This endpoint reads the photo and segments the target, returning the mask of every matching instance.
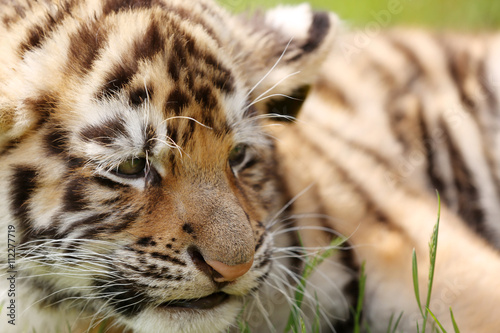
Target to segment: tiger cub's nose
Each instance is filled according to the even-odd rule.
[[[228,282],[233,281],[242,276],[249,271],[253,263],[253,257],[251,261],[243,264],[239,264],[234,266],[227,265],[219,261],[211,260],[206,261],[207,264],[214,269],[214,271],[219,274],[213,276],[214,281],[219,282]]]
[[[229,282],[233,281],[242,276],[249,271],[253,263],[253,256],[249,262],[233,265],[229,265],[219,261],[215,260],[206,260],[199,250],[195,247],[191,247],[187,250],[193,262],[199,270],[203,272],[210,277],[216,282],[220,283],[225,282]]]

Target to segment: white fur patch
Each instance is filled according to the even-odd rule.
[[[291,37],[301,39],[307,38],[309,29],[312,23],[312,11],[309,4],[302,4],[298,6],[279,6],[271,10],[266,13],[266,22],[271,26],[281,31],[288,33]]]

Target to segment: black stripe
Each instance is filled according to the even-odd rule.
[[[127,11],[137,9],[145,9],[160,5],[160,1],[156,0],[107,0],[103,7],[103,14],[108,15],[113,13],[117,13],[121,11]]]
[[[43,17],[43,22],[34,25],[29,29],[26,37],[24,42],[20,44],[18,52],[21,57],[26,53],[37,48],[41,47],[45,40],[50,37],[53,31],[63,22],[65,17],[69,14],[70,16],[74,6],[79,2],[74,0],[70,0],[60,4],[57,8],[57,12],[53,15],[46,13],[44,19]]]
[[[83,239],[88,239],[92,238],[97,234],[103,232],[105,229],[102,223],[112,215],[109,211],[105,213],[96,213],[88,217],[72,223],[70,227],[66,233],[65,236],[71,232],[83,227],[87,227],[86,232],[79,237]]]
[[[25,12],[25,8],[24,8],[18,4],[10,4],[15,11],[15,15],[9,16],[3,16],[2,21],[7,30],[10,30],[11,26],[15,24],[22,19],[24,19],[26,16]]]
[[[167,66],[168,68],[168,73],[172,79],[176,84],[179,79],[181,74],[181,72],[182,66],[178,59],[175,55],[170,55]]]
[[[173,45],[171,45],[171,61],[173,61],[177,62],[179,67],[182,68],[189,68],[188,59],[188,54],[185,46],[187,42],[183,35],[174,35],[173,37],[172,35],[173,41]]]
[[[154,187],[161,187],[162,185],[162,178],[161,176],[155,168],[149,165],[146,171],[145,177],[147,181],[147,184]]]
[[[38,240],[43,239],[48,239],[53,240],[62,239],[63,237],[64,236],[60,233],[61,227],[61,223],[59,219],[55,218],[56,219],[53,219],[48,227],[44,227],[44,229],[40,229],[35,232],[32,233],[31,237]],[[55,243],[53,246],[57,247],[61,245],[61,243]]]
[[[272,251],[269,249],[267,249],[265,253],[263,255],[263,260],[256,265],[253,269],[255,271],[262,269],[265,266],[272,264],[271,255],[272,257]],[[267,274],[266,277],[263,278],[259,278],[259,282],[261,282],[267,278]]]
[[[40,46],[46,36],[44,31],[46,30],[50,31],[50,26],[56,22],[53,21],[51,22],[46,22],[47,26],[38,24],[33,26],[29,30],[25,41],[20,45],[19,50],[19,54],[22,56],[27,52],[31,50]],[[49,21],[53,18],[49,16]]]
[[[151,99],[153,94],[153,90],[150,88],[146,88],[142,86],[141,87],[134,89],[133,89],[129,92],[129,96],[130,104],[134,106],[138,106],[140,105],[149,99]]]
[[[115,64],[107,75],[103,87],[98,91],[96,95],[98,99],[109,98],[129,84],[135,75],[137,73],[140,61],[151,59],[157,54],[163,51],[165,46],[165,40],[159,28],[159,24],[153,18],[146,32],[142,35],[136,38],[132,45],[132,49],[123,56],[121,62]]]
[[[111,190],[117,190],[123,188],[129,187],[129,185],[116,182],[108,178],[103,177],[99,176],[93,176],[92,179],[94,183],[100,186],[105,187]],[[117,199],[112,199],[115,200]]]
[[[487,128],[488,124],[481,120],[481,117],[492,115],[496,117],[498,102],[496,95],[494,93],[494,88],[489,86],[489,84],[485,66],[485,61],[486,55],[479,59],[474,62],[467,50],[463,50],[457,54],[457,50],[452,50],[450,46],[443,42],[445,52],[449,60],[448,67],[450,75],[456,84],[459,95],[465,108],[472,116],[481,134],[483,154],[487,162],[488,168],[496,193],[500,198],[500,180],[495,169],[495,161],[490,151],[491,149],[488,137],[489,132]],[[483,91],[477,93],[471,97],[467,94],[466,83],[473,73]],[[477,106],[482,98],[486,98],[488,109],[484,115],[479,114],[485,111]],[[477,69],[477,74],[472,71],[473,67]]]
[[[418,115],[418,124],[420,128],[420,132],[422,137],[421,141],[426,155],[426,172],[431,184],[432,188],[438,191],[442,198],[444,203],[450,204],[450,199],[446,195],[445,187],[445,183],[442,178],[440,172],[441,168],[436,164],[435,157],[436,152],[438,147],[436,147],[436,142],[431,138],[426,120],[425,119],[423,110],[419,108]]]
[[[109,98],[115,94],[123,88],[130,83],[138,68],[137,59],[131,60],[123,59],[123,61],[119,63],[114,65],[106,77],[105,83],[102,88],[98,91],[96,95],[97,99]]]
[[[104,145],[108,145],[113,143],[115,139],[125,135],[126,133],[125,125],[123,120],[116,118],[116,119],[107,120],[103,124],[99,125],[90,125],[85,127],[81,130],[79,134],[81,139],[88,142],[93,141]]]
[[[325,12],[316,12],[313,14],[312,23],[308,32],[308,38],[306,42],[301,46],[302,52],[295,56],[289,61],[296,61],[305,55],[312,52],[318,48],[321,44],[327,35],[330,29],[330,21],[329,14]]]
[[[116,278],[117,275],[123,275],[118,271],[110,267],[109,270],[113,270],[113,279],[108,281],[101,277],[94,279],[94,284],[98,291],[112,308],[121,315],[127,317],[131,317],[138,314],[140,312],[152,301],[145,293],[142,288],[138,286],[132,281],[122,277],[120,278]]]
[[[66,212],[77,212],[82,211],[86,209],[88,205],[88,200],[86,199],[85,192],[88,185],[85,179],[75,178],[69,182],[66,186],[65,191],[63,197],[63,210]]]
[[[309,146],[315,155],[324,159],[331,168],[332,172],[336,172],[345,183],[349,184],[353,192],[362,199],[359,204],[364,204],[365,210],[365,214],[373,218],[376,222],[381,223],[394,230],[401,235],[406,235],[406,231],[404,230],[388,216],[385,212],[381,210],[372,197],[366,190],[361,183],[355,180],[352,176],[350,171],[339,165],[337,161],[321,148],[316,145],[312,144]],[[304,134],[300,131],[296,131],[295,135],[304,137]],[[370,154],[370,156],[380,163],[382,160],[378,160],[376,156]],[[304,138],[303,142],[308,142],[308,140]]]
[[[304,85],[295,89],[285,97],[276,97],[269,100],[266,104],[266,113],[271,114],[283,115],[285,116],[296,117],[301,109],[304,102],[308,94],[310,89],[310,85]],[[288,118],[280,117],[273,117],[273,120],[280,121],[292,121]],[[332,96],[329,94],[335,92],[330,92],[325,96]]]
[[[10,180],[10,190],[9,195],[11,199],[10,208],[14,216],[20,224],[21,234],[21,244],[31,239],[31,236],[33,232],[33,225],[34,221],[30,215],[29,202],[38,185],[38,172],[36,168],[25,165],[15,165],[13,168],[13,173]]]
[[[83,74],[87,74],[91,69],[101,50],[104,46],[107,40],[108,34],[106,34],[106,29],[103,29],[103,23],[101,22],[91,21],[82,23],[76,32],[70,35],[70,44],[68,50],[68,67],[71,69],[77,69]]]
[[[193,89],[193,91],[196,102],[200,104],[204,108],[209,109],[213,109],[218,106],[218,99],[212,85],[206,83],[198,86]],[[212,120],[212,110],[208,110],[203,114],[210,123]],[[213,124],[209,124],[205,123],[206,126],[213,127]],[[210,120],[207,119],[210,118]]]
[[[65,154],[68,148],[69,140],[69,132],[58,127],[53,127],[55,128],[50,128],[48,133],[44,137],[44,143],[45,149],[49,155],[58,155]]]
[[[20,143],[20,140],[16,139],[12,140],[11,140],[4,144],[3,147],[0,148],[0,157],[4,157],[9,154],[12,150],[16,149]]]
[[[231,73],[231,71],[221,64],[218,60],[215,55],[212,54],[207,51],[201,55],[201,59],[210,67],[214,70],[213,74],[214,78],[213,77],[212,81],[215,87],[224,92],[229,93],[233,92],[235,88],[234,85],[234,79]]]
[[[133,212],[125,214],[123,217],[117,217],[116,220],[117,220],[113,225],[108,228],[108,232],[113,234],[114,233],[118,233],[122,232],[127,229],[136,222],[139,216],[139,212]]]
[[[168,99],[167,97],[166,103],[164,107],[164,111],[167,117],[171,116],[172,111],[174,115],[177,116],[181,115],[183,111],[192,101],[191,96],[182,90],[177,85],[170,93]]]
[[[172,124],[172,120],[170,120],[167,124],[167,135],[174,143],[178,143],[178,139],[179,141],[177,126],[176,126]]]
[[[59,107],[60,101],[59,95],[58,97],[56,93],[49,93],[41,92],[40,95],[34,98],[28,98],[24,100],[24,106],[28,109],[32,111],[38,118],[38,126],[39,126],[46,122],[50,117],[53,112]]]
[[[168,158],[169,162],[171,175],[175,177],[177,172],[177,165],[176,156],[175,152],[170,151]]]
[[[488,231],[485,224],[485,219],[483,209],[481,206],[479,194],[470,171],[460,151],[451,135],[448,126],[443,122],[442,126],[452,168],[454,183],[458,199],[458,213],[468,224],[471,228],[486,239],[493,241],[492,236]]]
[[[354,251],[348,241],[346,241],[341,245],[341,249],[338,253],[340,262],[344,265],[352,276],[349,282],[345,284],[342,288],[342,294],[350,306],[350,309],[355,309],[357,305],[359,294],[359,288],[360,268],[357,262]],[[335,328],[337,332],[352,332],[354,325],[354,316],[351,315],[346,321],[342,321],[335,324]]]
[[[163,280],[178,281],[184,280],[184,276],[180,275],[175,275],[167,274],[165,270],[169,267],[163,267],[159,270],[153,271],[154,270],[141,271],[141,275],[145,277],[152,278],[159,280]]]
[[[187,119],[183,121],[185,125],[184,125],[181,130],[182,134],[181,140],[177,143],[181,146],[183,146],[187,144],[193,137],[195,133],[195,129],[197,124],[194,120]]]
[[[255,254],[259,250],[267,236],[268,236],[268,234],[265,230],[265,228],[263,224],[260,221],[256,224],[258,224],[257,228],[264,230],[257,240],[255,247]],[[248,219],[250,219],[248,215],[248,214],[244,213],[246,214]],[[257,233],[258,231],[254,232]]]
[[[174,35],[171,48],[170,56],[168,60],[168,72],[172,79],[177,83],[183,75],[184,83],[196,94],[195,78],[203,78],[210,83],[210,85],[225,93],[231,93],[235,88],[234,79],[230,70],[219,61],[216,55],[212,54],[209,50],[200,48],[195,37],[185,32],[178,35]],[[198,100],[205,100],[198,98]]]
[[[155,20],[151,17],[151,22],[149,26],[144,35],[134,41],[132,52],[132,54],[136,59],[141,60],[152,59],[156,55],[164,50],[166,43],[165,39],[163,35],[160,30],[160,24]]]
[[[219,47],[222,45],[221,41],[219,40],[219,36],[215,33],[213,29],[204,18],[207,15],[193,15],[193,12],[189,9],[181,7],[176,7],[162,3],[161,5],[162,9],[169,13],[173,13],[174,14],[184,21],[201,26],[206,33],[216,42]],[[210,12],[208,15],[212,17],[219,15],[203,4],[200,4],[205,7],[204,14]]]
[[[143,139],[144,143],[143,150],[144,152],[148,152],[152,150],[156,142],[155,140],[157,137],[156,129],[150,124],[148,124],[145,128],[141,129],[143,130]]]
[[[187,264],[183,261],[179,259],[169,256],[171,255],[164,254],[157,252],[153,252],[150,254],[152,258],[154,258],[169,262],[182,266],[187,266]]]

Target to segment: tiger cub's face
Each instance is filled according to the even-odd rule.
[[[138,332],[219,331],[229,327],[240,310],[241,297],[255,291],[271,270],[272,240],[266,228],[283,204],[272,141],[263,131],[261,116],[265,106],[252,104],[265,91],[297,68],[304,68],[303,82],[314,76],[309,68],[323,57],[318,51],[329,38],[329,17],[312,15],[308,9],[299,15],[309,19],[306,31],[289,44],[290,36],[270,25],[260,32],[253,23],[236,20],[210,2],[188,3],[180,1],[104,1],[68,2],[58,7],[44,4],[22,9],[36,24],[19,22],[22,34],[12,22],[3,28],[18,44],[6,49],[0,68],[3,151],[0,157],[1,225],[14,225],[19,235],[19,253],[24,297],[45,311],[71,309],[81,319],[111,317]],[[267,73],[286,48],[290,48],[272,74]],[[282,85],[280,93],[287,93],[295,84]],[[322,39],[311,33],[316,23]],[[266,60],[255,59],[259,52]]]

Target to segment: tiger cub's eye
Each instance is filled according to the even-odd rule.
[[[245,159],[247,146],[244,144],[238,144],[230,151],[228,159],[229,163],[230,166],[233,167],[238,165],[242,163]]]
[[[129,176],[138,176],[136,177],[142,176],[143,173],[147,163],[145,158],[131,158],[123,162],[117,167],[116,171],[118,175]]]

